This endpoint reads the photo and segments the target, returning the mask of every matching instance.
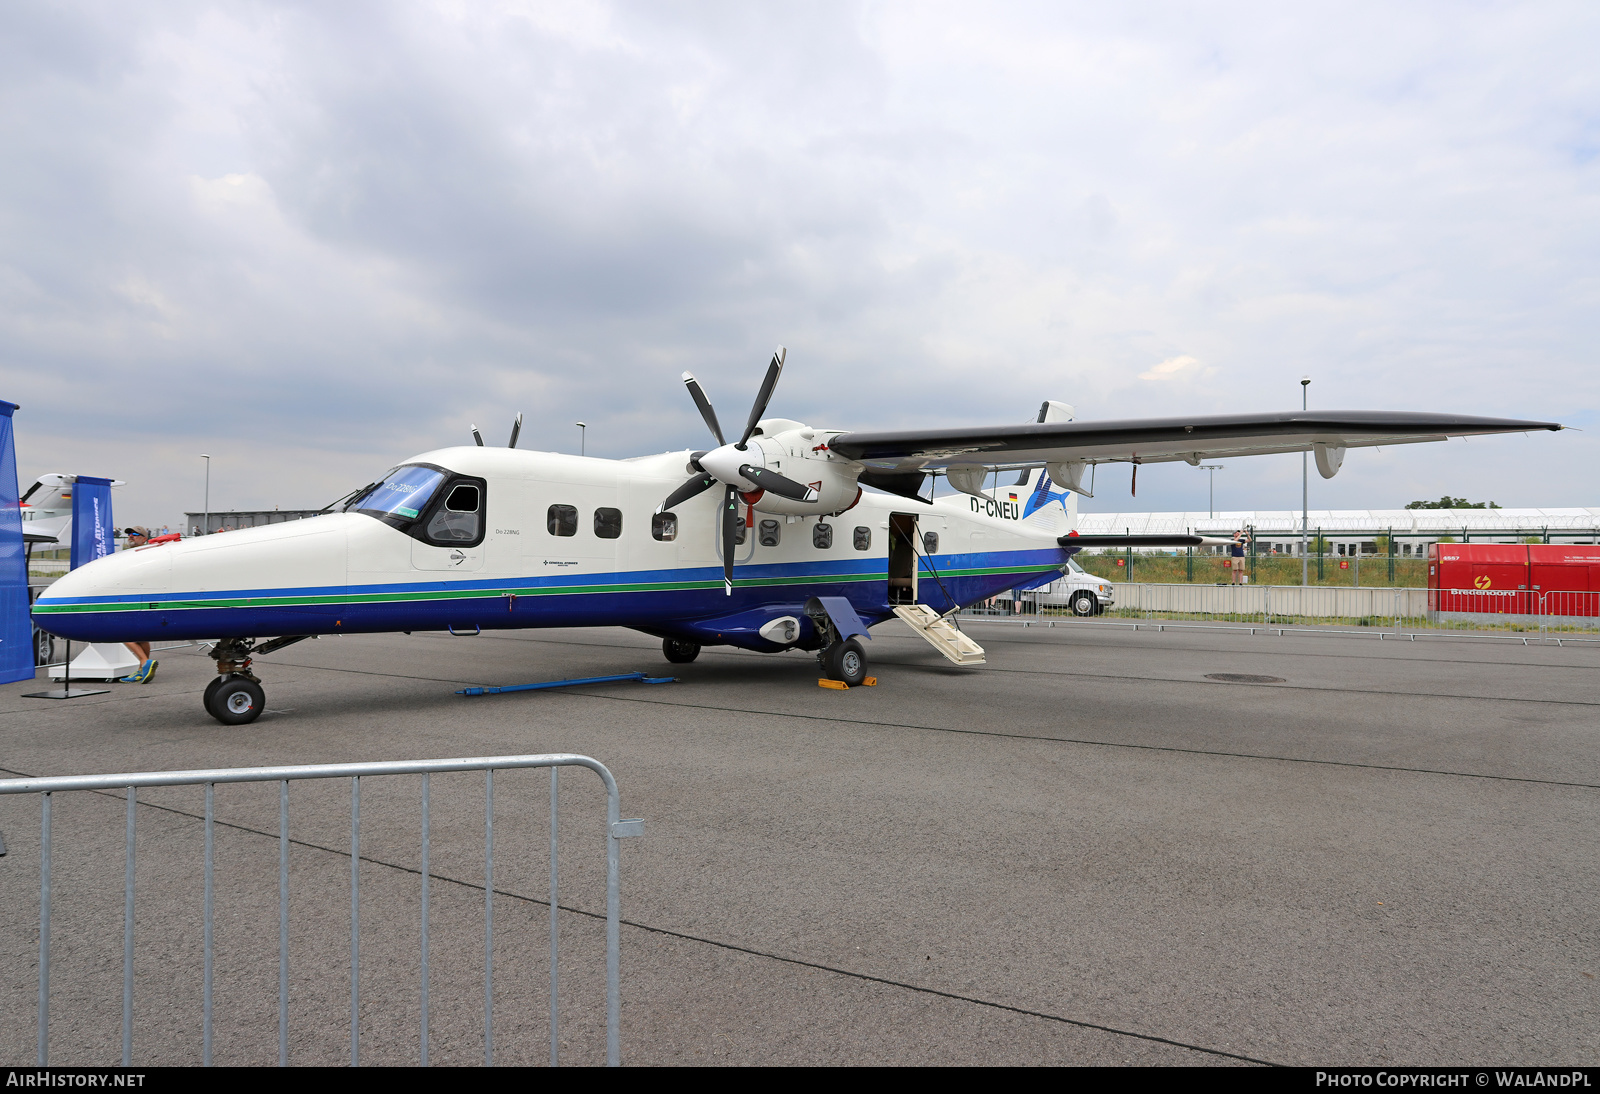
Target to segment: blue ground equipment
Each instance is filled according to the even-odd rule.
[[[526,691],[556,689],[586,685],[636,681],[641,683],[656,684],[675,682],[675,677],[650,677],[642,672],[632,672],[627,674],[505,686],[485,687],[474,687],[458,690],[457,695],[475,695],[497,694]]]

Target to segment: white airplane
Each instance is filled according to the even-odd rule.
[[[1070,528],[1087,469],[1105,463],[1138,464],[1312,450],[1324,477],[1335,474],[1347,448],[1560,428],[1554,423],[1431,414],[1372,412],[1258,414],[1079,423],[1064,404],[1045,402],[1033,424],[855,434],[764,416],[785,362],[779,347],[737,441],[729,441],[699,383],[687,372],[683,378],[718,446],[614,461],[532,451],[481,445],[418,454],[350,495],[340,511],[304,520],[138,548],[88,563],[56,582],[33,608],[40,627],[79,641],[211,639],[219,675],[206,690],[205,709],[227,725],[252,721],[265,703],[251,660],[304,638],[328,634],[622,625],[661,638],[668,661],[691,662],[705,644],[759,651],[815,650],[829,678],[853,685],[866,678],[868,627],[899,615],[957,664],[982,664],[983,651],[943,618],[956,610],[1063,570],[1071,554],[1086,547],[1200,545],[1199,536],[1077,536]],[[943,474],[959,494],[930,501],[920,493],[931,473]],[[988,474],[1026,474],[1014,487],[983,491]]]
[[[39,477],[21,496],[20,501],[24,541],[30,548],[35,545],[65,546],[71,544],[72,510],[72,490],[77,480],[76,475],[49,473]],[[120,480],[113,480],[111,486],[116,487],[126,484]]]

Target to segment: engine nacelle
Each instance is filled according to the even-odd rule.
[[[832,453],[828,447],[829,440],[843,431],[820,431],[789,421],[776,420],[761,423],[763,427],[779,427],[781,431],[764,428],[763,435],[752,438],[751,447],[760,447],[765,467],[815,489],[819,496],[813,503],[796,501],[764,492],[752,506],[756,511],[768,514],[802,516],[832,514],[853,507],[859,495],[858,477],[862,469],[860,464]]]

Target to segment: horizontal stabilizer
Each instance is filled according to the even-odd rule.
[[[1057,541],[1060,546],[1070,548],[1145,547],[1151,548],[1168,547],[1231,546],[1233,541],[1229,539],[1188,534],[1094,535],[1070,534],[1059,537]]]

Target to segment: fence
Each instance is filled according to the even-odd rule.
[[[566,766],[587,767],[599,776],[607,793],[606,866],[606,1053],[608,1066],[620,1065],[619,925],[620,921],[618,839],[642,834],[643,820],[621,820],[619,794],[611,772],[597,760],[574,753],[407,761],[113,774],[0,780],[0,794],[38,794],[41,799],[40,916],[37,1018],[37,1065],[48,1065],[51,937],[51,805],[54,792],[126,789],[127,800],[123,942],[122,1067],[130,1066],[133,1028],[134,903],[136,809],[138,788],[203,785],[205,789],[202,1027],[202,1060],[211,1065],[213,936],[214,790],[217,783],[279,782],[278,1063],[288,1065],[289,935],[289,785],[296,780],[351,778],[351,935],[350,939],[351,1007],[350,1064],[360,1065],[360,945],[360,789],[363,776],[421,775],[421,1064],[428,1064],[428,917],[430,884],[429,778],[432,773],[485,771],[485,1065],[493,1064],[493,900],[494,830],[493,779],[495,770],[550,767],[550,1063],[558,1064],[557,807],[557,769]]]
[[[1110,618],[1136,618],[1278,627],[1301,625],[1346,625],[1414,633],[1439,632],[1503,632],[1553,634],[1600,632],[1600,592],[1516,590],[1490,597],[1477,590],[1434,590],[1418,588],[1117,583],[1114,587],[1115,602],[1106,612]],[[998,598],[993,609],[962,614],[1004,614],[1037,617],[1068,614],[1067,609],[1044,603],[1036,591],[1026,591],[1015,599]]]

